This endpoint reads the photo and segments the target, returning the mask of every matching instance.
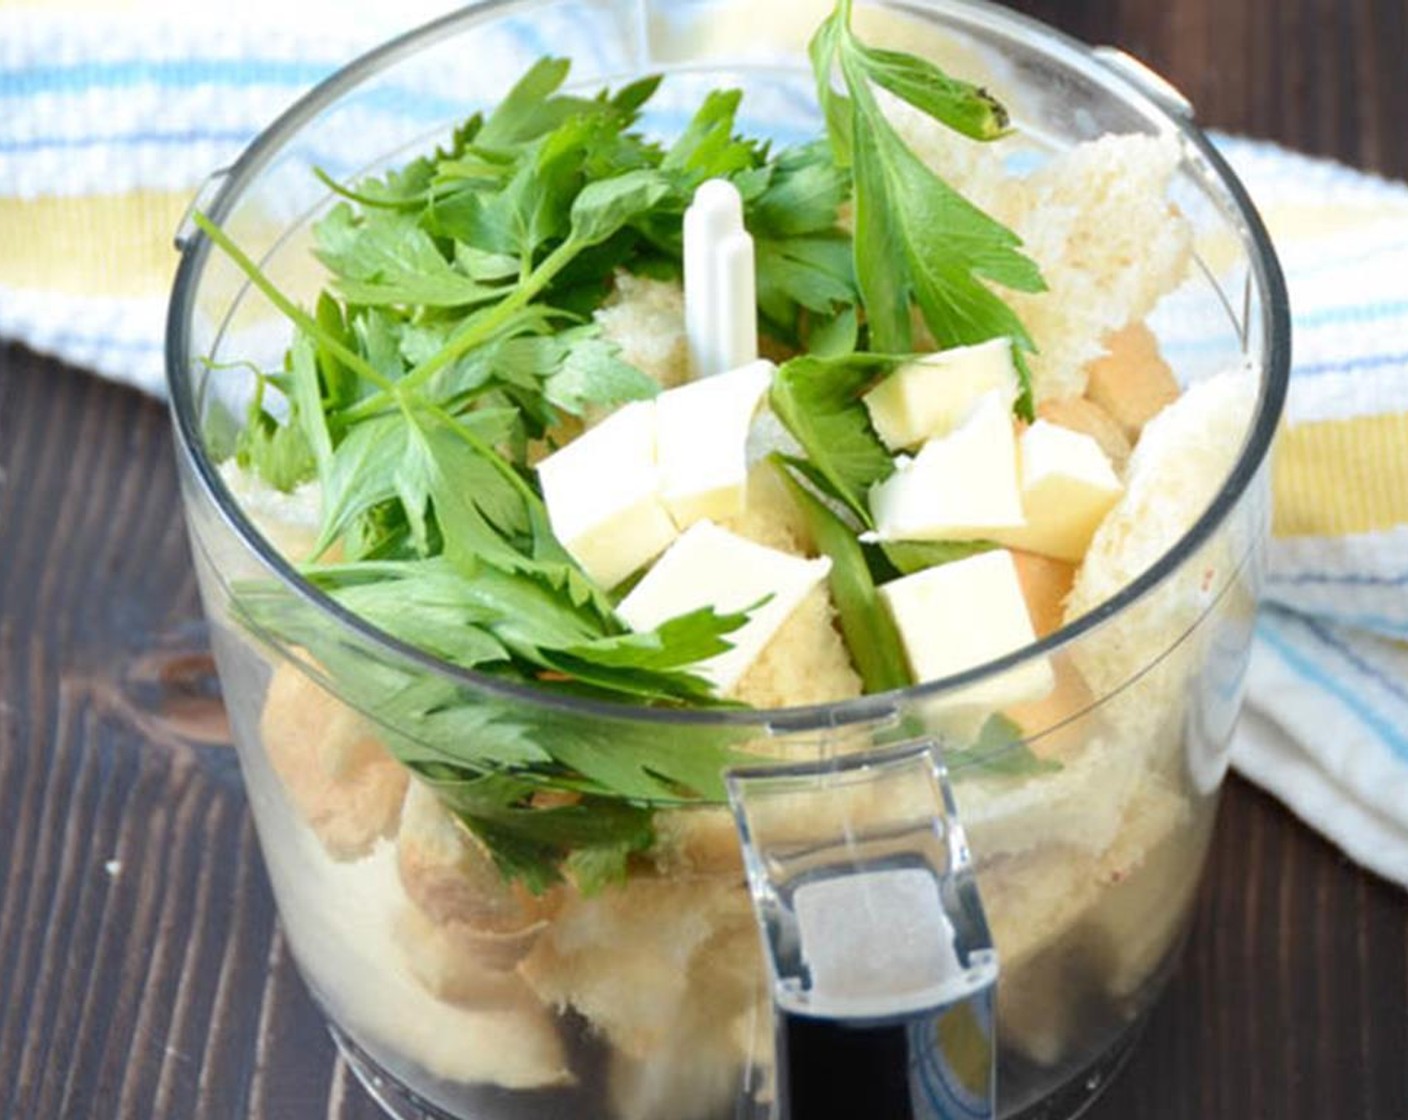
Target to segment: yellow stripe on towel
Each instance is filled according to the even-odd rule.
[[[1273,464],[1275,503],[1273,530],[1277,536],[1325,536],[1375,532],[1408,523],[1408,412],[1305,423],[1283,429],[1278,437]]]
[[[172,240],[192,192],[139,190],[123,194],[25,199],[0,196],[0,244],[6,247],[0,262],[0,282],[9,287],[75,294],[128,297],[161,294],[169,289],[177,260]]]

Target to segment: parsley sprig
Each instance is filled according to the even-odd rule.
[[[875,89],[883,89],[965,136],[982,141],[997,139],[1007,130],[1006,111],[983,89],[951,78],[925,59],[864,45],[851,30],[852,0],[841,0],[810,43],[818,94],[837,161],[854,175],[854,266],[873,351],[898,355],[915,349],[911,306],[915,304],[939,347],[973,344],[1004,336],[1013,338],[1023,387],[1017,410],[1032,419],[1031,380],[1021,353],[1035,348],[1022,323],[990,285],[1026,292],[1045,290],[1037,265],[1019,251],[1020,239],[945,183],[906,145],[882,110]]]

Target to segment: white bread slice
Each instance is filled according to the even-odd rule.
[[[1086,386],[1086,364],[1101,354],[1104,335],[1145,317],[1162,296],[1183,281],[1191,258],[1192,227],[1166,200],[1168,186],[1181,157],[1177,143],[1170,137],[1113,134],[1080,145],[1058,156],[1025,180],[1014,180],[996,205],[996,215],[1015,229],[1029,254],[1040,264],[1049,290],[1038,294],[1013,293],[1010,302],[1034,339],[1039,352],[1031,358],[1037,400],[1082,394]]]
[[[433,924],[461,929],[465,943],[478,938],[478,955],[486,966],[510,967],[527,952],[556,904],[556,893],[536,897],[520,884],[507,884],[487,851],[441,804],[432,788],[413,778],[406,793],[397,840],[398,867],[406,894]]]
[[[1233,369],[1196,384],[1147,424],[1129,462],[1125,493],[1096,531],[1066,602],[1066,622],[1098,607],[1151,567],[1186,532],[1211,502],[1245,441],[1257,381],[1248,369]],[[1096,696],[1106,697],[1105,714],[1131,749],[1159,742],[1181,724],[1188,681],[1200,663],[1203,632],[1189,633],[1230,581],[1249,541],[1232,540],[1235,522],[1147,596],[1072,647],[1071,653]]]
[[[587,1017],[610,1044],[629,1056],[646,1062],[668,1048],[690,1001],[704,997],[690,974],[696,955],[722,928],[753,921],[750,901],[741,881],[732,876],[669,880],[636,875],[589,898],[570,891],[557,915],[519,966],[519,972],[544,1002],[559,1008],[571,1006]],[[732,1013],[745,1010],[741,1001]]]

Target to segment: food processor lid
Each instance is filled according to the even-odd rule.
[[[983,1120],[996,1117],[995,1000],[999,964],[977,887],[970,854],[937,742],[926,738],[871,755],[832,757],[793,766],[733,769],[726,777],[770,975],[776,1046],[778,1116],[784,1120],[834,1113],[906,1120]]]

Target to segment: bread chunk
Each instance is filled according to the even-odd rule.
[[[1036,637],[1043,638],[1058,629],[1062,622],[1065,598],[1069,592],[1074,578],[1074,564],[1022,550],[1011,550],[1021,588]]]
[[[1089,364],[1086,394],[1089,400],[1101,408],[1116,421],[1131,444],[1136,441],[1145,424],[1179,396],[1179,387],[1170,368],[1160,353],[1156,337],[1143,322],[1136,322],[1108,336],[1106,340],[1107,353]]]
[[[1108,1016],[1105,1006],[1146,980],[1170,950],[1186,914],[1188,867],[1198,868],[1203,846],[1188,834],[1189,807],[1185,799],[1153,778],[1143,781],[1122,811],[1118,829],[1107,848],[1095,858],[1063,847],[1049,847],[978,872],[986,909],[1004,972],[998,988],[998,1022],[1002,1040],[1041,1064],[1054,1065],[1081,1043],[1074,1035],[1081,1025]],[[1137,896],[1163,890],[1162,874],[1171,870],[1168,855],[1181,865],[1170,883],[1168,906],[1143,907]],[[1106,899],[1112,889],[1129,894],[1126,903],[1106,912]]]
[[[268,757],[290,800],[334,858],[347,861],[365,856],[378,839],[395,834],[408,780],[407,770],[384,748],[362,716],[311,678],[303,666],[286,660],[278,665],[269,684],[260,723],[261,738]]]
[[[1255,377],[1237,368],[1194,385],[1147,424],[1129,464],[1125,492],[1097,530],[1065,604],[1067,622],[1094,609],[1134,581],[1160,559],[1207,509],[1241,448],[1256,390]],[[1228,583],[1244,548],[1225,533],[1215,536],[1168,579],[1072,650],[1082,674],[1096,694],[1106,698],[1105,715],[1136,750],[1165,740],[1181,723],[1188,683],[1199,661],[1200,644],[1208,635],[1192,630]]]
[[[593,315],[606,339],[620,347],[620,359],[654,378],[664,389],[680,385],[690,379],[688,343],[685,327],[683,290],[679,284],[617,271],[613,294]]]
[[[571,1006],[587,1017],[613,1047],[630,1057],[647,1062],[668,1048],[691,1001],[722,999],[728,994],[702,985],[691,969],[699,952],[724,930],[753,925],[750,899],[740,880],[722,877],[666,880],[638,874],[591,897],[569,893],[559,913],[518,969],[543,1002],[559,1007]],[[731,1009],[741,1013],[742,1003]]]
[[[433,790],[420,780],[412,780],[407,790],[397,842],[398,870],[407,895],[432,923],[455,930],[458,943],[487,967],[511,967],[528,952],[556,903],[556,895],[536,897],[519,884],[506,882],[484,847],[440,803]]]

